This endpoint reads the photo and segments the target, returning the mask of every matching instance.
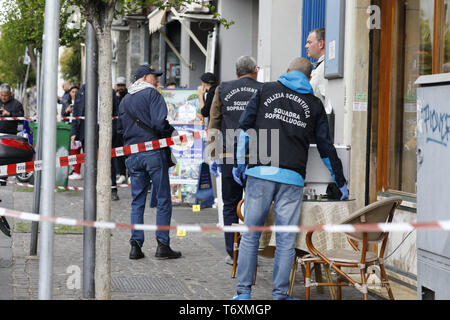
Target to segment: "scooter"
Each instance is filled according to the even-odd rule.
[[[0,134],[0,166],[5,165],[25,162],[32,161],[34,157],[35,153],[32,142],[32,134],[31,137],[31,144],[29,136],[25,137],[17,135],[4,134]],[[11,236],[10,227],[5,217],[1,216],[0,219],[0,229],[5,235],[9,237]],[[30,133],[28,122],[24,127],[28,127]]]
[[[28,121],[24,121],[23,124],[23,130],[16,135],[26,138],[31,146],[33,146],[33,142],[34,136],[33,138],[33,133],[29,125]],[[34,172],[24,172],[26,173],[21,173],[16,175],[17,180],[22,183],[27,183],[34,184]]]

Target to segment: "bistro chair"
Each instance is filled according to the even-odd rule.
[[[394,298],[385,269],[383,259],[389,234],[388,232],[355,232],[345,233],[348,241],[353,250],[345,249],[335,249],[322,252],[316,249],[312,241],[313,231],[307,233],[306,238],[306,244],[311,254],[298,258],[298,262],[305,266],[305,292],[307,301],[310,297],[310,288],[324,286],[333,287],[337,287],[337,300],[342,298],[341,289],[342,286],[352,286],[359,290],[363,295],[364,300],[368,300],[368,287],[385,287],[391,300],[395,299]],[[340,224],[391,223],[396,209],[400,205],[402,201],[401,197],[392,197],[375,202],[355,212],[350,216],[342,221]],[[336,283],[329,280],[325,283],[311,281],[311,263],[317,264],[321,264],[328,268],[333,269],[336,273]],[[368,267],[372,268],[377,265],[380,269],[381,281],[379,284],[368,284],[367,281],[370,275],[367,271]],[[360,281],[355,280],[342,270],[343,267],[348,268],[358,268],[360,271]],[[382,242],[380,250],[378,254],[367,250],[369,243],[378,243]],[[357,245],[362,245],[362,248]]]

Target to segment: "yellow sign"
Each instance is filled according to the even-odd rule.
[[[193,212],[200,212],[201,210],[201,206],[199,205],[193,205]]]
[[[185,237],[186,235],[186,230],[181,230],[177,229],[177,236],[180,237]]]

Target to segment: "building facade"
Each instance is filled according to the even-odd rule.
[[[305,44],[310,31],[318,27],[327,27],[326,65],[329,69],[326,104],[332,106],[334,113],[334,144],[351,146],[349,186],[351,196],[360,208],[381,198],[399,194],[405,199],[393,220],[397,222],[416,222],[417,163],[415,134],[417,117],[416,107],[417,103],[415,81],[420,75],[450,72],[450,0],[282,0],[219,0],[211,2],[225,18],[235,20],[228,30],[213,20],[209,11],[196,8],[181,14],[184,20],[172,12],[160,13],[149,11],[137,18],[115,25],[116,57],[113,76],[126,76],[130,82],[133,69],[141,63],[148,62],[165,71],[164,83],[175,80],[179,87],[196,88],[200,83],[199,76],[206,70],[215,72],[221,82],[235,79],[234,63],[240,55],[253,55],[258,61],[261,81],[275,81],[287,68],[288,63],[296,56],[306,57]],[[386,264],[391,275],[412,286],[416,285],[417,270],[415,240],[416,234],[412,233],[391,233]],[[212,58],[214,62],[207,67],[207,60]],[[333,67],[339,72],[333,75]]]

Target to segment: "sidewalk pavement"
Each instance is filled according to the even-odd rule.
[[[111,254],[112,300],[228,300],[234,295],[237,279],[231,279],[231,266],[225,263],[225,250],[223,233],[214,232],[192,233],[188,232],[185,236],[177,236],[176,232],[171,232],[171,247],[182,252],[182,258],[174,260],[157,260],[154,256],[156,248],[154,232],[145,231],[146,238],[143,248],[146,258],[137,261],[128,259],[130,248],[129,244],[130,230],[111,230]],[[38,298],[39,275],[39,242],[37,257],[30,257],[31,223],[8,218],[14,232],[11,240],[0,234],[0,300],[34,300]],[[83,246],[82,227],[55,226],[53,261],[53,300],[83,300],[82,288]],[[0,206],[18,211],[31,212],[33,201],[33,190],[28,188],[9,185],[0,188]],[[83,219],[83,192],[66,191],[55,193],[55,206],[56,216]],[[194,213],[190,207],[173,206],[172,225],[189,224],[209,224],[214,225],[218,222],[217,209],[205,209]],[[258,300],[271,300],[273,259],[258,256],[258,266],[256,284],[253,288],[252,298]],[[112,202],[111,219],[116,222],[129,223],[131,197],[129,188],[119,189],[119,201]],[[300,271],[296,278],[293,296],[304,300],[305,292]],[[362,300],[362,296],[355,288],[343,288],[343,300]],[[330,300],[327,288],[321,295],[313,288],[311,300]],[[155,215],[153,209],[146,208],[145,224],[155,224]],[[83,186],[83,180],[69,182],[71,186]],[[369,300],[380,300],[379,296],[370,293]]]

